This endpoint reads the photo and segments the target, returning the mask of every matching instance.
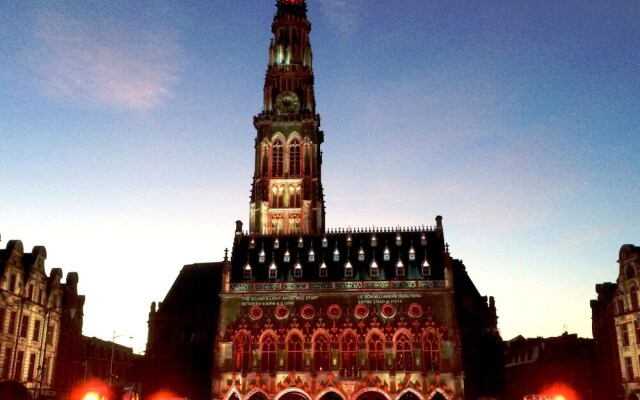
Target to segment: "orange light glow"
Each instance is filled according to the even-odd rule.
[[[84,384],[74,387],[72,390],[70,400],[110,400],[111,395],[109,387],[106,383],[96,379],[97,380],[87,380]]]
[[[148,399],[149,400],[172,400],[179,399],[182,397],[168,390],[163,389],[151,395]]]
[[[543,390],[542,394],[550,396],[554,400],[580,400],[580,398],[575,390],[566,384],[561,382],[557,382],[546,388]]]

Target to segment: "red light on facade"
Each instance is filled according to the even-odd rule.
[[[563,383],[555,383],[544,390],[542,394],[549,396],[553,400],[580,400],[579,396],[575,390],[569,386]]]

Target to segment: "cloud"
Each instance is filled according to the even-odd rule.
[[[331,25],[341,33],[346,34],[353,32],[358,28],[361,22],[362,6],[362,2],[359,0],[319,0],[321,11],[328,20]]]
[[[30,64],[35,70],[44,91],[52,97],[60,97],[82,102],[89,102],[133,110],[142,111],[153,109],[171,96],[178,67],[177,47],[171,34],[165,32],[137,31],[129,30],[117,25],[99,24],[90,24],[50,11],[41,14],[35,26],[35,36],[34,47],[28,51]]]

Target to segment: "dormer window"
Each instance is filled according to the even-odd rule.
[[[427,244],[427,240],[426,233],[423,232],[421,235],[421,244],[422,246],[426,246]]]
[[[349,247],[352,245],[352,238],[351,233],[348,233],[346,240],[348,248]]]
[[[415,252],[415,250],[412,245],[409,251],[409,260],[411,261],[415,261],[416,257]]]
[[[326,278],[328,274],[328,270],[326,265],[323,261],[319,269],[319,277],[324,278]]]
[[[377,263],[374,258],[370,265],[370,276],[373,277],[378,277],[379,275],[379,268]]]
[[[386,261],[390,261],[390,252],[388,246],[385,246],[384,252],[383,255],[383,260]]]
[[[298,248],[303,248],[304,244],[303,238],[301,237],[299,237],[298,242]]]
[[[290,253],[288,249],[287,249],[283,257],[283,260],[285,263],[289,263],[290,261]]]
[[[250,264],[248,260],[247,263],[244,268],[243,273],[244,279],[251,279],[252,275],[252,269]]]
[[[397,246],[401,246],[402,244],[402,238],[399,232],[396,235],[395,242]]]
[[[328,241],[326,237],[327,236],[323,237],[322,242],[322,248],[327,248],[328,246]]]
[[[309,250],[308,255],[308,261],[310,262],[314,262],[315,260],[315,253],[313,249],[313,247],[312,246]]]
[[[358,261],[362,262],[365,261],[365,253],[363,247],[360,247],[359,251],[358,252]]]
[[[431,275],[431,270],[430,265],[425,254],[425,257],[421,267],[422,271],[422,275],[426,277]]]
[[[396,264],[396,276],[400,277],[404,277],[405,275],[405,269],[404,264],[403,264],[401,259],[399,258]]]
[[[372,234],[371,239],[371,247],[375,247],[374,248],[377,246],[377,238],[375,234],[376,233]]]
[[[333,253],[333,260],[334,262],[338,262],[340,258],[340,253],[337,247],[336,247]]]
[[[294,267],[294,278],[302,278],[302,267],[300,263],[298,262],[297,261]]]
[[[279,239],[277,237],[274,242],[273,247],[275,249],[279,249],[280,245]]]
[[[266,255],[264,249],[262,249],[259,254],[259,258],[258,259],[259,263],[264,263]]]
[[[255,239],[252,237],[249,243],[249,247],[250,249],[254,249],[255,247]]]
[[[276,279],[277,277],[277,266],[274,261],[273,260],[269,267],[269,279]]]
[[[344,266],[344,276],[347,278],[349,278],[353,277],[353,268],[349,260],[348,259]]]

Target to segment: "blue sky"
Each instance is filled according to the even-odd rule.
[[[463,260],[481,294],[495,296],[502,337],[560,335],[564,329],[591,337],[589,300],[595,297],[594,284],[617,279],[617,252],[623,243],[640,244],[640,139],[640,4],[636,1],[422,1],[308,0],[318,108],[325,133],[323,173],[328,227],[413,226],[434,224],[435,215],[441,215],[452,255]],[[253,169],[253,115],[260,112],[274,0],[192,2],[162,1],[3,2],[0,6],[0,168],[4,183],[0,192],[0,231],[3,241],[21,239],[27,249],[44,244],[48,251],[47,267],[79,272],[79,290],[86,295],[84,334],[110,339],[113,331],[135,337],[119,341],[139,351],[145,347],[147,315],[151,301],[162,301],[183,264],[221,260],[233,237],[235,219],[248,223],[249,193]]]

